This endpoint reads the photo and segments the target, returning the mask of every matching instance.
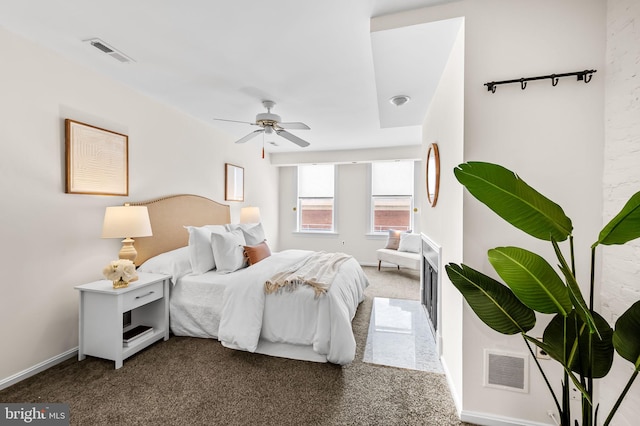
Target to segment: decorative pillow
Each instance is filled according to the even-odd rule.
[[[249,266],[255,264],[271,255],[270,249],[265,241],[264,241],[256,245],[252,245],[244,246],[244,255],[248,262]]]
[[[189,239],[188,246],[192,272],[195,274],[202,274],[216,267],[211,245],[211,234],[226,232],[224,225],[207,225],[201,227],[185,226],[189,233]]]
[[[242,229],[236,229],[236,230],[224,233],[211,233],[211,246],[216,266],[218,272],[223,273],[228,273],[233,272],[246,266],[244,255],[244,247],[246,243]]]
[[[388,230],[388,237],[385,249],[388,249],[397,250],[399,246],[400,240],[400,236],[402,232],[403,231],[395,230],[390,230],[392,229]]]
[[[400,237],[400,241],[398,251],[416,253],[420,253],[421,249],[421,237],[419,234],[411,233],[403,233]]]
[[[183,247],[157,255],[145,261],[137,270],[141,272],[168,274],[172,276],[171,280],[174,285],[183,276],[192,272],[188,247]]]

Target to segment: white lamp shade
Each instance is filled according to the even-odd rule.
[[[257,223],[261,222],[260,211],[258,207],[242,207],[240,213],[240,223]]]
[[[152,231],[148,211],[146,206],[115,206],[106,208],[103,225],[102,238],[118,238],[137,237],[152,236]]]

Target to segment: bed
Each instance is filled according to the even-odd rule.
[[[355,258],[339,253],[320,253],[304,250],[288,250],[270,253],[261,224],[230,224],[230,207],[196,195],[177,195],[133,204],[147,206],[154,236],[136,239],[136,265],[140,271],[171,274],[173,284],[170,297],[170,324],[173,335],[217,339],[227,348],[295,359],[340,364],[349,364],[355,357],[355,342],[351,322],[369,284],[366,276]],[[322,270],[321,276],[332,283],[329,288],[300,284],[269,288],[272,293],[266,295],[265,284],[279,275],[295,274],[305,269]],[[244,261],[247,252],[254,262],[249,266],[239,266],[238,249]],[[238,245],[238,238],[245,242]]]

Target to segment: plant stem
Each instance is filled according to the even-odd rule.
[[[615,404],[607,418],[602,426],[608,426],[617,410],[621,404],[627,393],[634,381],[638,374],[638,370],[635,370],[628,382],[623,391],[617,400]]]
[[[595,247],[592,247],[591,252],[591,260],[590,283],[590,300],[589,307],[590,311],[593,311],[594,298],[595,276]]]
[[[570,390],[569,385],[570,387],[568,375],[565,370],[564,375],[564,379],[562,389],[563,387],[563,404],[564,412],[561,412],[561,424],[570,426],[571,422],[570,405]]]
[[[590,285],[589,308],[590,312],[593,312],[594,308],[594,299],[595,277],[595,247],[592,247],[591,252],[590,279]],[[593,362],[594,362],[592,350],[592,343],[593,335],[594,334],[590,333],[588,339],[588,367],[589,369],[587,377],[588,377],[588,383],[587,388],[591,398],[593,394],[593,380],[592,376],[593,368]],[[593,407],[592,405],[590,409],[590,414],[592,413]],[[593,421],[592,416],[590,416],[591,425]]]
[[[571,422],[570,395],[570,384],[568,374],[565,368],[564,372],[563,391],[563,404],[564,412],[562,418],[562,424],[570,426]],[[566,343],[567,339],[567,321],[569,320],[565,316],[563,322],[564,323],[563,330],[563,365],[567,365],[567,347]]]
[[[574,276],[575,278],[576,273],[575,262],[573,238],[573,235],[570,235],[569,238],[570,247],[571,265],[571,269]]]

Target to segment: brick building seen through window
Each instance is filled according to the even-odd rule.
[[[411,226],[411,200],[408,196],[401,198],[379,198],[374,201],[374,232],[384,232],[390,229],[403,230],[410,230]],[[303,201],[301,216],[301,230],[322,230],[326,231],[332,229],[333,207],[332,203],[325,202],[321,199],[308,199]]]

